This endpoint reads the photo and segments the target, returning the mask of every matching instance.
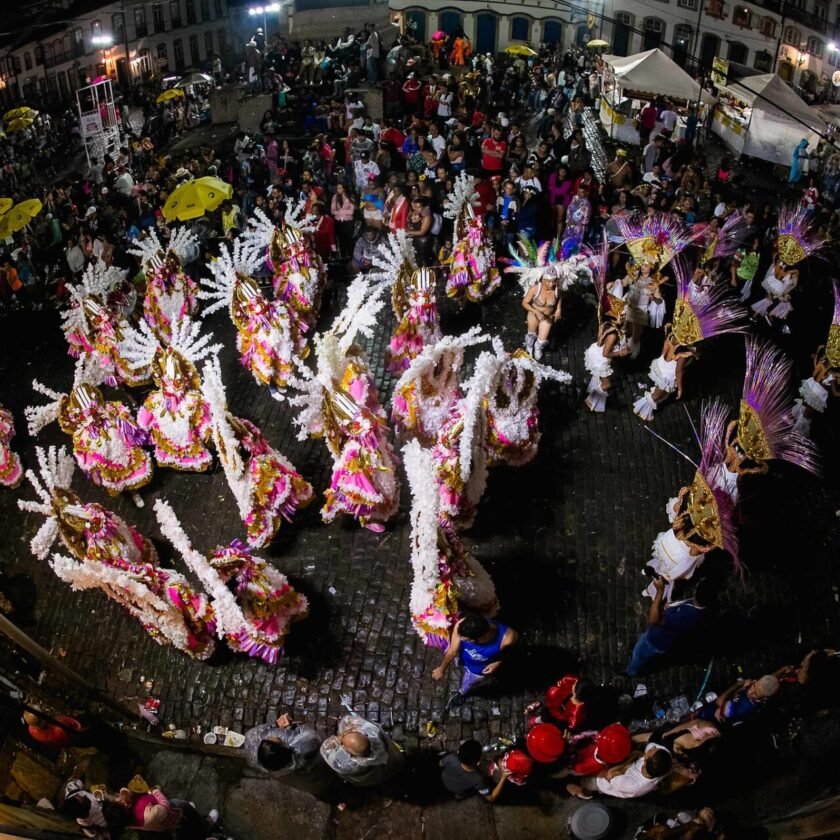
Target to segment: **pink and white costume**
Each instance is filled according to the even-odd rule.
[[[11,448],[11,441],[15,434],[14,419],[11,411],[0,405],[0,484],[8,488],[16,488],[21,482],[23,475],[22,465],[19,456]]]

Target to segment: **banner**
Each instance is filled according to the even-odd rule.
[[[714,58],[712,66],[711,79],[714,85],[719,88],[725,86],[728,80],[729,62],[721,58],[717,57]]]

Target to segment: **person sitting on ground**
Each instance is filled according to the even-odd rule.
[[[321,744],[320,753],[326,764],[345,781],[356,786],[365,787],[375,785],[386,781],[400,771],[404,762],[403,752],[382,730],[380,726],[355,714],[347,714],[339,721],[338,734],[328,738]]]
[[[695,713],[698,718],[732,727],[742,724],[758,712],[766,702],[778,693],[780,686],[779,678],[774,675],[766,675],[756,680],[738,680],[715,700],[704,705]]]
[[[319,761],[321,739],[311,727],[295,723],[287,712],[277,718],[276,722],[261,725],[251,729],[245,734],[244,751],[246,762],[252,768],[264,771],[277,776],[290,774],[297,771],[306,771]]]
[[[649,744],[642,756],[635,754],[622,764],[617,765],[596,776],[581,777],[578,783],[571,783],[566,786],[567,793],[582,799],[590,799],[595,792],[617,798],[638,798],[654,791],[663,779],[670,773],[672,766],[672,758],[669,751],[655,744]]]
[[[528,707],[528,712],[540,712],[528,719],[528,727],[530,728],[540,723],[551,723],[564,730],[573,731],[582,729],[588,722],[590,707],[596,687],[592,681],[575,675],[567,675],[547,689],[542,705],[538,702]]]
[[[447,753],[440,761],[442,783],[447,790],[453,794],[456,800],[462,800],[476,793],[484,797],[487,801],[492,802],[497,799],[509,775],[506,771],[502,772],[498,782],[491,790],[491,779],[479,768],[483,752],[481,744],[476,739],[469,739],[461,744],[456,753]]]
[[[27,731],[31,739],[41,745],[56,750],[60,750],[70,746],[77,741],[77,733],[81,732],[83,728],[81,723],[74,718],[64,715],[55,715],[51,718],[33,707],[32,711],[24,711],[23,716],[24,721],[27,725]]]

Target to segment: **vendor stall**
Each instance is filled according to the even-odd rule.
[[[792,151],[803,138],[809,141],[811,149],[815,149],[825,128],[825,124],[817,111],[806,104],[794,91],[775,74],[763,74],[743,78],[720,89],[720,98],[713,115],[712,129],[734,151],[777,164],[790,165]]]
[[[602,74],[599,115],[602,123],[612,138],[625,143],[639,143],[639,135],[636,120],[646,101],[662,96],[674,102],[687,106],[694,103],[709,104],[715,101],[698,83],[660,50],[654,49],[628,57],[608,55],[602,56],[606,66]],[[674,139],[683,136],[685,129],[685,120],[682,116],[675,129]]]

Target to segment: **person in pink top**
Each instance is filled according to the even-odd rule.
[[[202,840],[208,836],[219,820],[219,813],[213,808],[206,818],[202,818],[194,806],[189,801],[174,799],[170,800],[157,786],[146,793],[136,794],[126,788],[122,788],[119,795],[119,802],[128,812],[131,818],[131,828],[154,833],[167,833],[179,840]]]
[[[340,253],[345,257],[352,256],[354,244],[353,238],[355,223],[355,216],[357,209],[357,204],[343,183],[339,181],[336,185],[335,191],[330,204],[330,213],[335,223],[335,232]]]

